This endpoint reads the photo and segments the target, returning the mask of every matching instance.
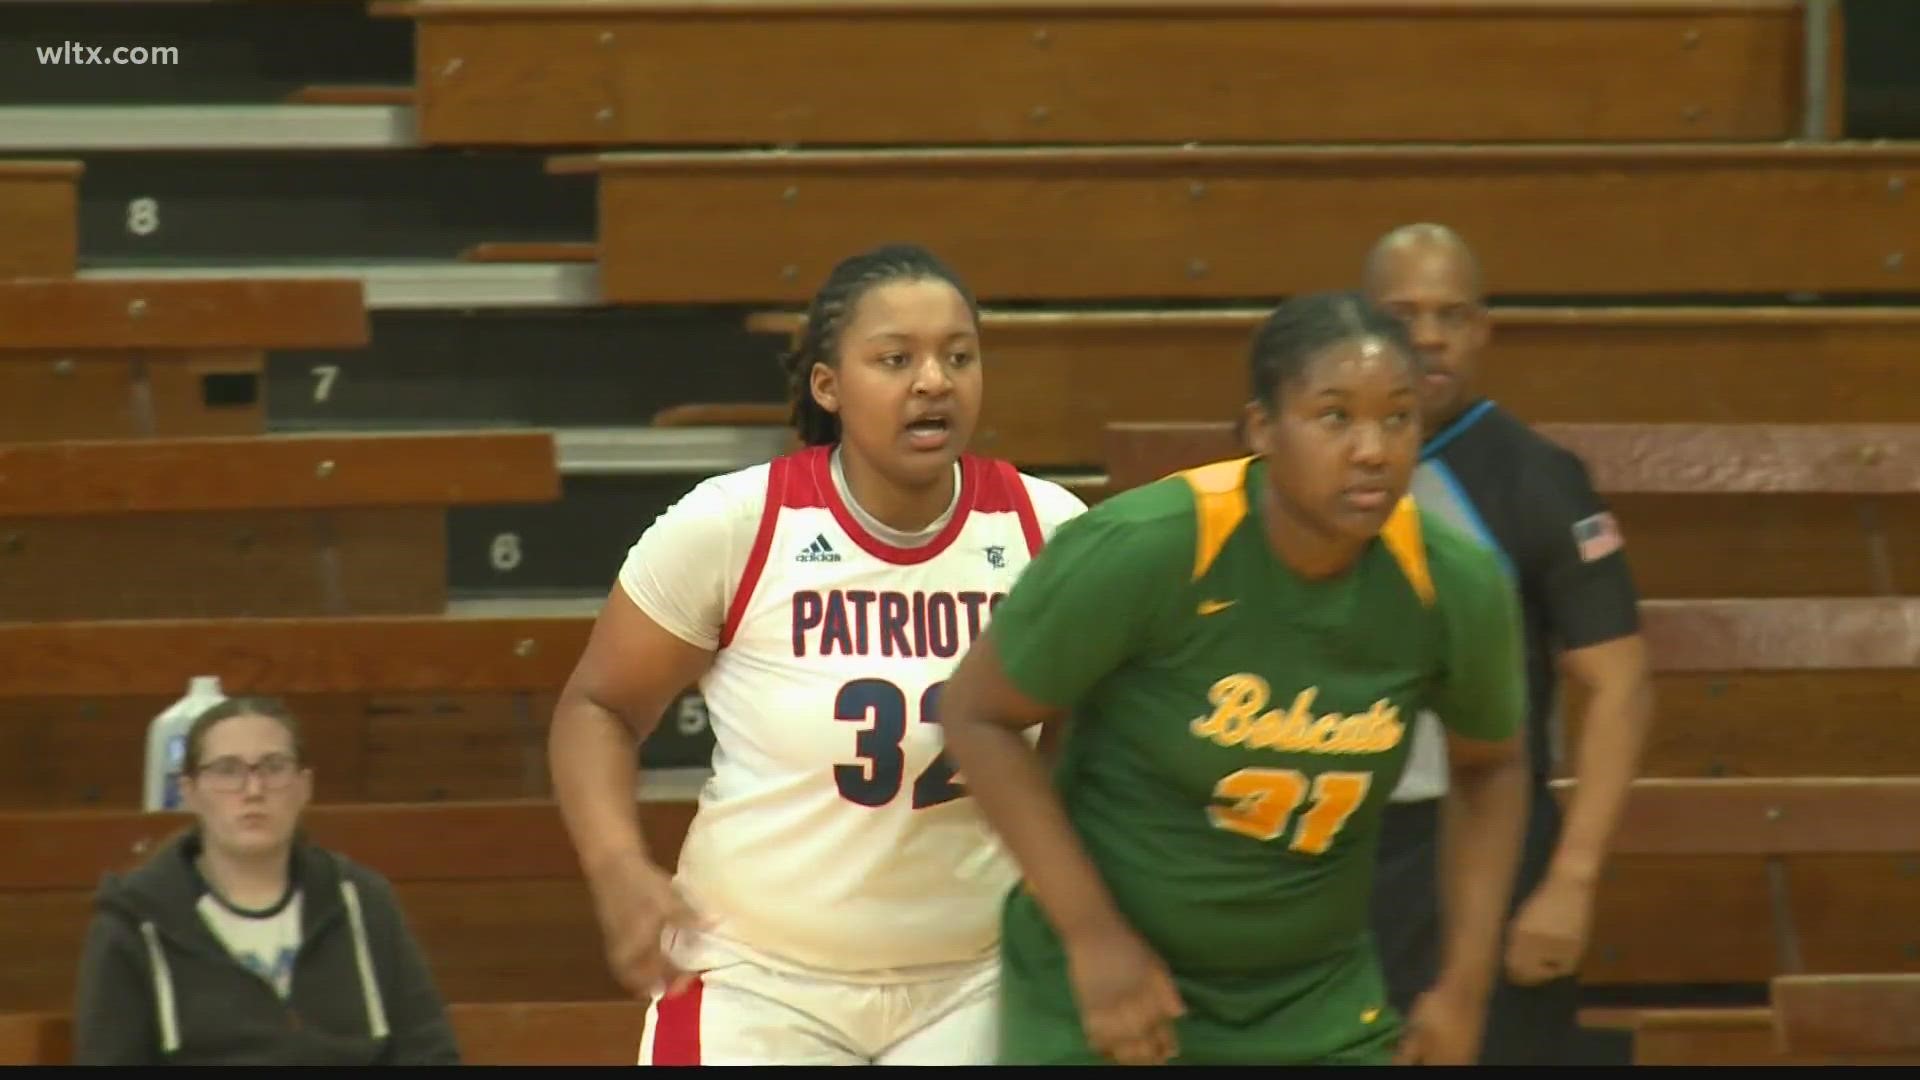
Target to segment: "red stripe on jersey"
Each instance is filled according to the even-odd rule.
[[[696,1066],[701,1064],[701,1008],[704,985],[700,977],[696,975],[681,993],[661,998],[657,1003],[651,1065],[658,1066]]]
[[[806,448],[780,459],[788,465],[787,481],[776,504],[781,508],[802,509],[830,508],[834,501],[831,495],[834,491],[830,471],[831,446],[815,446]]]
[[[763,507],[754,542],[726,618],[719,644],[723,649],[730,643],[742,620],[748,603],[766,564],[781,507],[785,504],[790,483],[791,463],[787,457],[773,459],[770,467]]]
[[[983,511],[1012,509],[1017,515],[1028,545],[1030,556],[1038,555],[1044,543],[1044,538],[1029,491],[1015,466],[1007,461],[993,461],[993,470],[998,482],[987,486],[982,495],[978,509]],[[990,499],[1004,500],[1009,506],[989,506]]]
[[[846,506],[832,480],[830,459],[831,449],[827,447],[811,447],[796,455],[796,472],[810,476],[812,490],[799,497],[821,500],[804,502],[802,506],[825,505],[845,534],[867,553],[887,563],[898,565],[918,565],[939,556],[957,539],[978,497],[982,482],[983,462],[967,455],[961,458],[961,488],[957,507],[947,525],[927,544],[913,548],[902,548],[886,543],[863,528]],[[789,496],[786,505],[795,506],[794,497]]]

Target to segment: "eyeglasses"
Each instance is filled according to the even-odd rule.
[[[257,762],[249,763],[235,756],[220,757],[199,766],[193,774],[199,784],[211,791],[226,793],[238,792],[244,789],[250,775],[258,774],[263,789],[273,790],[285,787],[299,770],[299,762],[292,755],[276,753],[268,755]]]

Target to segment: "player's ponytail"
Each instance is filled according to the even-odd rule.
[[[811,390],[812,369],[817,364],[838,365],[841,334],[851,313],[869,289],[898,281],[941,280],[959,292],[977,321],[979,308],[972,294],[955,273],[925,248],[908,244],[884,245],[845,259],[835,266],[811,301],[797,344],[781,358],[788,377],[792,426],[804,446],[830,445],[840,440],[840,418],[820,405]]]
[[[1403,323],[1368,301],[1362,292],[1347,291],[1306,294],[1292,298],[1277,307],[1256,330],[1250,348],[1250,377],[1252,396],[1269,412],[1278,410],[1282,390],[1302,375],[1309,359],[1327,347],[1351,340],[1378,338],[1397,348],[1409,362],[1417,362],[1418,354]]]

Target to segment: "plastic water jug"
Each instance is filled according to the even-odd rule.
[[[207,709],[226,699],[218,676],[195,676],[190,681],[186,695],[155,717],[149,727],[146,746],[143,809],[149,812],[178,810],[181,806],[178,778],[185,761],[186,738],[194,719]]]

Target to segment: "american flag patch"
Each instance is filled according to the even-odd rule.
[[[1580,557],[1584,562],[1592,562],[1620,551],[1625,542],[1613,515],[1604,511],[1575,522],[1571,528]]]

